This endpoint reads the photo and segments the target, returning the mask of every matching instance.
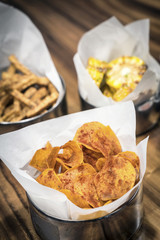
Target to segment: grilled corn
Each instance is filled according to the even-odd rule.
[[[142,59],[139,58],[135,56],[124,56],[113,60],[112,61],[108,63],[94,58],[89,58],[88,63],[87,69],[92,78],[95,82],[96,84],[101,90],[104,95],[108,97],[112,97],[115,101],[120,101],[123,99],[136,88],[137,84],[141,81],[142,77],[145,72],[147,68],[147,66]]]
[[[91,57],[91,58],[88,59],[88,64],[87,69],[92,78],[95,82],[98,87],[100,88],[102,85],[105,75],[107,68],[107,63]]]

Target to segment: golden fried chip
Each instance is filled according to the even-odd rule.
[[[77,131],[74,137],[74,140],[79,142],[81,144],[92,150],[99,152],[100,152],[106,157],[110,156],[108,155],[116,154],[120,152],[121,152],[121,146],[119,141],[117,137],[113,131],[109,126],[106,126],[99,122],[94,121],[92,122],[86,123],[81,126]]]
[[[97,169],[96,164],[97,166],[97,161],[98,159],[103,157],[102,153],[93,151],[94,150],[89,149],[84,146],[82,146],[83,156],[83,160],[85,163],[89,163],[90,164],[96,169]]]
[[[73,193],[74,189],[74,184],[76,180],[77,177],[81,175],[93,174],[97,172],[96,171],[91,165],[87,163],[82,163],[84,164],[81,164],[66,171],[62,174],[59,175],[60,180],[62,181],[63,187],[63,188],[71,190]]]
[[[60,192],[64,193],[70,201],[76,205],[81,208],[90,208],[89,204],[88,203],[82,196],[77,193],[71,192],[70,190],[66,189],[61,189]]]
[[[91,141],[93,133],[97,130],[100,130],[102,128],[102,124],[99,122],[93,121],[95,122],[91,122],[83,124],[82,126],[77,129],[79,130],[77,130],[73,140],[78,142],[83,145],[92,150],[97,151],[97,149],[92,146],[92,141]]]
[[[106,161],[104,166],[103,167],[100,172],[97,173],[94,179],[94,181],[99,198],[104,201],[116,199],[122,196],[134,186],[136,178],[136,173],[134,168],[132,164],[128,160],[116,155],[117,156],[111,156],[108,161]]]
[[[32,159],[29,164],[31,166],[42,172],[43,171],[47,168],[48,168],[48,165],[47,160],[50,154],[52,149],[48,147],[48,143],[47,146],[47,147],[42,148],[36,151]]]
[[[37,177],[36,181],[43,185],[47,186],[48,187],[54,188],[56,190],[60,190],[62,188],[62,184],[60,180],[55,172],[52,168],[48,168],[46,169]]]
[[[56,159],[56,163],[54,168],[56,173],[64,173],[65,171],[69,169],[69,168],[63,161],[62,159],[61,161],[61,159],[57,157]]]
[[[47,164],[48,168],[54,168],[57,160],[56,161],[58,153],[60,149],[60,147],[53,147],[52,149],[51,147],[51,151],[46,161],[47,161]],[[50,149],[50,145],[49,147],[48,145],[48,149]]]
[[[107,159],[103,157],[102,157],[98,159],[96,163],[96,169],[99,171],[102,169]]]
[[[63,149],[63,153],[59,154],[58,157],[58,158],[62,159],[65,164],[66,165],[72,167],[73,167],[82,163],[83,161],[83,154],[81,149],[78,143],[74,141],[68,141],[67,143],[62,146],[61,145],[61,149]]]
[[[93,174],[90,174],[86,175],[81,175],[78,177],[77,177],[75,182],[74,183],[74,189],[75,193],[77,193],[84,197],[84,198],[89,204],[90,205],[95,208],[95,207],[99,207],[102,206],[102,202],[100,201],[98,196],[96,190],[93,179],[95,175]]]
[[[104,203],[104,206],[110,204],[108,203],[114,202],[112,200],[108,200],[108,201]]]
[[[120,152],[121,152],[121,146],[119,141],[117,137],[113,131],[110,127],[111,126],[106,126],[102,125],[101,129],[99,130],[94,131],[91,141],[92,141],[92,146],[97,149],[106,157],[108,157],[110,155],[115,155]]]
[[[52,146],[50,142],[48,140],[45,146],[46,148],[51,149],[52,149]]]
[[[131,162],[135,169],[136,173],[136,180],[137,182],[139,178],[140,168],[140,162],[139,158],[135,152],[131,151],[124,151],[126,152],[122,152],[117,155],[120,156],[124,158],[125,158]]]

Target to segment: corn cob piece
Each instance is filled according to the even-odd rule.
[[[133,91],[130,87],[126,86],[125,86],[121,88],[116,91],[113,95],[113,99],[116,101],[121,101],[122,100],[129,94]]]
[[[117,90],[125,85],[137,85],[140,81],[141,80],[143,75],[146,70],[146,66],[143,60],[139,59],[138,57],[132,56],[124,56],[116,59],[115,59],[109,63],[108,64],[108,68],[106,79],[106,83],[111,87],[116,89]]]
[[[107,63],[103,61],[101,61],[97,59],[90,57],[88,60],[88,64],[87,69],[92,78],[95,82],[98,87],[100,88],[102,86],[104,77],[107,69]]]

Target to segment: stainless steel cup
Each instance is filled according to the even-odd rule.
[[[110,214],[103,217],[91,220],[73,221],[68,221],[51,217],[42,212],[38,207],[34,205],[34,204],[27,194],[28,199],[30,212],[33,225],[38,235],[44,240],[125,240],[129,239],[134,236],[139,229],[142,223],[143,215],[143,189],[142,184],[137,191],[131,198],[131,199],[124,204],[119,208]]]
[[[136,114],[136,134],[137,136],[141,135],[150,130],[157,125],[158,121],[160,117],[160,94],[158,95],[154,95],[151,97],[142,101],[138,101],[134,102]],[[82,98],[80,94],[79,93],[81,104],[81,109],[84,110],[95,108],[96,107],[90,104]]]

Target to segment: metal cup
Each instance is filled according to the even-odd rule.
[[[113,212],[103,217],[91,220],[71,221],[64,220],[51,217],[47,215],[43,212],[36,206],[34,204],[27,194],[28,199],[30,212],[33,225],[38,235],[44,240],[90,240],[115,240],[119,239],[124,240],[130,239],[139,229],[142,223],[143,215],[143,189],[142,184],[136,192],[131,198],[131,199],[124,204],[119,208]]]

